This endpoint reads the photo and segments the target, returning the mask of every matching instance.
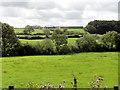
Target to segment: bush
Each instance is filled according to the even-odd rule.
[[[101,42],[105,47],[106,45],[106,49],[107,48],[110,50],[115,50],[119,48],[120,42],[120,35],[115,31],[110,31],[105,34],[103,34],[101,38],[100,37]]]
[[[87,52],[88,51],[96,51],[97,48],[96,48],[98,44],[97,43],[95,38],[92,37],[94,36],[87,34],[82,37],[76,40],[77,45],[79,49],[79,51]]]
[[[22,45],[21,46],[17,51],[18,52],[18,56],[22,56],[33,55],[37,55],[36,51],[33,45],[31,45],[27,43]]]
[[[45,41],[39,42],[34,46],[35,50],[37,53],[38,54],[42,54],[46,55],[53,54],[55,53],[53,41],[52,43],[52,40],[48,39],[43,40]]]
[[[70,49],[68,45],[64,45],[60,47],[59,50],[59,54],[63,54],[62,55],[71,53]]]
[[[79,53],[79,49],[77,45],[70,45],[69,47],[72,53]]]

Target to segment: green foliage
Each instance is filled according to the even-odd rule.
[[[60,52],[60,48],[62,48],[62,46],[67,45],[68,41],[67,40],[67,36],[64,34],[63,33],[61,30],[58,29],[54,31],[52,35],[52,40],[54,41],[56,48],[56,49],[58,53]]]
[[[94,33],[100,34],[104,34],[109,31],[114,31],[112,30],[119,32],[120,32],[120,26],[119,28],[120,24],[120,21],[113,21],[115,20],[111,21],[99,20],[95,20],[90,22],[89,22],[87,26],[85,27],[86,29],[86,31],[90,32],[88,33],[96,34]]]
[[[77,45],[76,44],[74,45],[69,45],[69,47],[72,53],[79,53],[79,49]]]
[[[106,33],[107,34],[102,35],[100,39],[104,46],[105,46],[109,49],[114,49],[115,50],[119,48],[120,42],[120,34],[119,34],[115,31],[110,31]]]
[[[54,54],[54,42],[53,44],[52,40],[48,39],[46,39],[44,40],[40,42],[39,42],[36,44],[34,46],[35,49],[38,54]]]
[[[91,51],[96,51],[97,43],[95,38],[93,38],[93,36],[89,34],[87,34],[77,40],[76,41],[78,48],[79,46],[80,51],[86,51],[84,52]]]
[[[88,25],[85,27],[85,31],[89,32],[96,33],[96,28],[95,27],[91,25]]]
[[[62,30],[64,31],[62,32],[65,32],[69,29],[66,28]]]
[[[46,38],[49,38],[50,32],[50,30],[49,29],[45,29],[43,30],[45,35],[46,35]]]
[[[64,45],[60,47],[59,48],[59,54],[65,55],[66,54],[71,53],[70,49],[68,45]]]
[[[28,25],[27,25],[23,31],[24,34],[29,34],[30,35],[33,31],[34,33],[34,28],[32,26]]]
[[[20,47],[20,43],[16,36],[14,32],[14,28],[7,24],[6,23],[0,23],[1,24],[2,24],[2,55],[5,56],[9,56],[18,55],[19,52],[18,51]]]

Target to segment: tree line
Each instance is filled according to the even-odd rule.
[[[112,51],[120,51],[120,33],[119,33],[115,31],[109,31],[102,35],[92,34],[87,34],[87,33],[83,35],[83,37],[77,39],[75,45],[68,45],[68,40],[67,42],[68,37],[63,33],[65,32],[58,29],[53,31],[51,38],[49,38],[49,31],[44,31],[46,34],[47,32],[46,37],[43,41],[39,42],[38,42],[34,45],[26,44],[22,44],[16,36],[14,30],[14,28],[10,26],[11,25],[5,23],[0,23],[1,24],[2,24],[2,55],[5,56],[17,56],[34,55],[57,55],[70,54],[84,52],[95,52]]]
[[[119,33],[120,33],[120,21],[116,21],[112,20],[113,21],[99,20],[93,20],[95,21],[90,21],[86,27],[85,28],[86,31],[92,34],[104,34],[109,31],[115,31]]]

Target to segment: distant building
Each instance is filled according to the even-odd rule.
[[[72,29],[76,29],[83,28],[83,26],[59,26],[59,28],[65,28]]]
[[[44,27],[40,27],[43,29],[52,29],[56,28],[63,29],[65,28],[70,29],[80,29],[84,27],[82,26],[46,26]]]

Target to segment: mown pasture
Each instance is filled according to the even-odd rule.
[[[22,44],[25,44],[26,43],[34,45],[35,44],[38,42],[40,42],[44,40],[45,39],[39,39],[33,40],[23,39],[19,39]],[[75,45],[76,44],[76,40],[79,38],[68,38],[68,44],[71,45]]]
[[[85,33],[84,29],[67,29],[67,31],[71,31],[76,32]],[[13,30],[16,32],[14,33],[23,33],[24,28],[17,28]],[[32,32],[32,34],[39,33],[44,33],[43,30],[39,29],[33,29],[36,31]],[[53,31],[50,31],[51,34]],[[59,29],[62,30],[63,32],[63,29]]]
[[[72,71],[75,74],[78,81],[78,87],[83,88],[90,88],[89,84],[87,83],[91,81],[94,75],[102,76],[104,79],[103,83],[109,87],[110,88],[114,87],[112,86],[114,85],[118,85],[118,52],[90,52],[88,53],[82,53],[70,55],[52,55],[32,56],[28,56],[10,57],[3,57],[2,60],[2,82],[3,88],[7,88],[10,85],[14,85],[16,89],[17,88],[26,88],[27,83],[29,82],[33,82],[44,85],[45,84],[50,83],[55,85],[55,87],[56,87],[64,81],[66,82],[65,87],[69,87],[68,88],[72,87],[71,81],[72,83],[73,81]]]

